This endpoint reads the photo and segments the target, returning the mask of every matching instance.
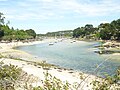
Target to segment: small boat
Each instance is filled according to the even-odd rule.
[[[57,43],[57,41],[53,42],[56,43]]]
[[[54,45],[54,43],[50,42],[49,45]]]
[[[72,41],[70,42],[72,43],[77,42],[74,40]]]
[[[76,42],[74,39],[73,42]]]

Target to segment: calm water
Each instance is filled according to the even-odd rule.
[[[96,53],[93,52],[98,49],[93,47],[98,44],[100,43],[96,42],[87,42],[81,41],[72,43],[69,41],[62,41],[64,42],[59,42],[54,44],[54,45],[49,46],[49,43],[35,44],[37,45],[25,46],[19,47],[16,49],[22,50],[37,56],[41,58],[42,60],[46,60],[49,63],[61,66],[61,67],[70,68],[71,68],[78,71],[82,71],[88,73],[92,73],[94,69],[95,69],[97,65],[104,61],[109,56],[102,56]],[[99,69],[97,73],[97,75],[101,75],[103,76],[105,72],[110,73],[108,74],[113,74],[116,69],[120,66],[120,61],[118,60],[114,60],[110,59],[105,62],[104,63]]]

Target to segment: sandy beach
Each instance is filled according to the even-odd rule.
[[[44,73],[48,72],[50,74],[53,76],[54,76],[59,79],[60,79],[64,84],[67,80],[70,85],[74,85],[76,83],[81,83],[78,89],[79,90],[91,90],[92,88],[92,86],[90,84],[93,80],[98,79],[96,76],[86,74],[82,72],[78,72],[71,69],[67,69],[58,67],[53,65],[42,66],[39,64],[44,62],[45,61],[41,60],[35,56],[34,56],[23,51],[21,51],[13,49],[14,47],[28,45],[38,44],[40,43],[51,42],[55,41],[55,39],[52,39],[48,40],[38,41],[26,43],[18,42],[6,43],[8,44],[4,43],[0,43],[0,54],[4,57],[0,59],[0,61],[2,61],[6,64],[11,64],[19,67],[29,75],[35,76],[33,77],[37,79],[36,80],[32,80],[31,84],[35,87],[38,86],[42,85],[42,81],[44,81],[45,77],[44,78]],[[70,90],[74,90],[73,88]]]

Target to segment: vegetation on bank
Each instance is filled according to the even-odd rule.
[[[85,25],[85,27],[79,27],[73,30],[73,37],[76,38],[83,38],[88,39],[103,40],[120,40],[120,19],[116,20],[115,20],[110,23],[101,23],[98,27],[94,27],[92,26],[94,25],[90,24]]]
[[[36,35],[36,32],[32,29],[25,30],[21,29],[22,30],[18,29],[14,29],[13,26],[11,29],[9,26],[10,22],[8,21],[9,22],[5,23],[5,18],[3,14],[3,13],[0,12],[0,40],[9,41],[16,40],[17,41],[22,40],[35,39]]]
[[[71,30],[66,30],[64,31],[59,31],[53,32],[49,32],[45,34],[37,34],[38,37],[48,37],[61,38],[72,37],[73,33],[73,31]]]
[[[15,90],[15,86],[14,88],[16,82],[18,79],[18,78],[21,73],[21,70],[23,69],[21,69],[16,66],[9,64],[11,65],[6,65],[2,62],[0,62],[0,90]]]

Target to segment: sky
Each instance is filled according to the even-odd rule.
[[[72,30],[78,27],[81,27],[86,25],[87,24],[92,24],[96,27],[101,23],[112,22],[110,21],[116,20],[120,18],[120,0],[0,0],[0,12],[4,13],[5,18],[6,16],[6,21],[9,20],[10,22],[10,27],[12,27],[22,29],[33,29],[37,32],[35,33],[44,33],[56,31],[67,30]]]

